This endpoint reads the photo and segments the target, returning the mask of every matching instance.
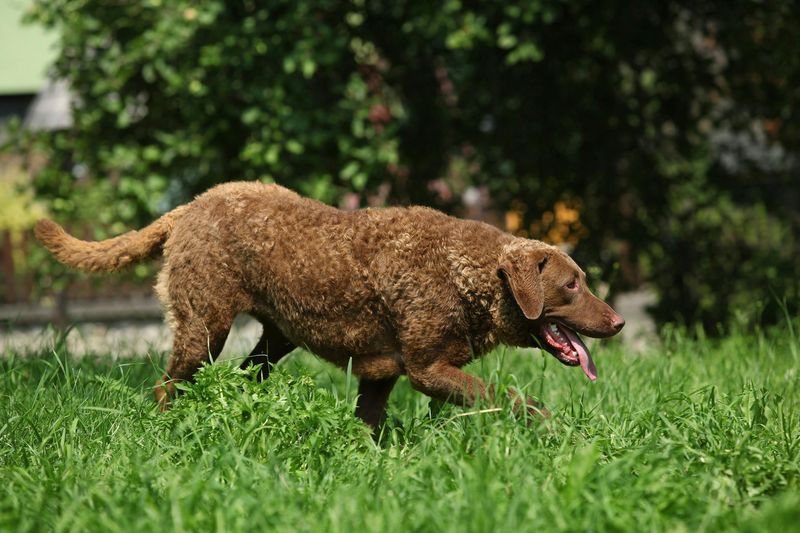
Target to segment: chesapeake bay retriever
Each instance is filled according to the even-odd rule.
[[[261,378],[267,377],[271,366],[299,345],[345,369],[352,360],[352,372],[360,378],[356,414],[373,428],[381,420],[389,394],[399,376],[407,375],[413,388],[438,399],[471,406],[478,396],[490,402],[495,390],[460,368],[500,344],[543,348],[567,366],[580,366],[591,381],[597,378],[593,360],[577,333],[603,338],[620,332],[625,320],[589,291],[584,273],[566,253],[542,242],[515,237],[484,223],[457,219],[425,207],[365,209],[348,213],[303,197],[283,187],[252,182],[224,183],[170,212],[143,229],[99,242],[79,241],[50,220],[37,223],[35,236],[65,265],[91,272],[112,271],[163,252],[164,262],[156,287],[174,333],[174,347],[164,375],[155,388],[156,399],[166,407],[176,380],[190,380],[203,362],[219,355],[237,313],[249,313],[263,324],[263,335],[243,365],[262,363]],[[533,399],[515,396],[516,406],[546,416],[546,412]]]

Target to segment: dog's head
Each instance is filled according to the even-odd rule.
[[[596,380],[596,370],[588,349],[577,334],[599,338],[613,336],[621,330],[626,321],[607,304],[595,296],[588,288],[585,274],[569,256],[557,248],[537,241],[521,241],[508,246],[503,250],[498,268],[498,274],[505,282],[521,314],[519,325],[531,340],[529,345],[543,348],[564,364],[570,366],[580,365],[587,376],[592,380]]]

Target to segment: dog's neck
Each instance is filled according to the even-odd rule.
[[[508,287],[502,281],[497,288],[496,304],[492,307],[492,317],[493,331],[497,339],[497,343],[512,346],[529,347],[532,343],[532,339],[528,331],[530,321],[525,318]]]
[[[466,335],[469,337],[475,357],[483,355],[501,344],[513,346],[531,346],[532,339],[526,332],[527,322],[506,283],[498,275],[498,257],[505,243],[499,241],[496,246],[497,250],[477,257],[469,257],[459,254],[450,254],[449,258],[459,296],[465,304]]]

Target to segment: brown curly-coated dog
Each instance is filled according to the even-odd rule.
[[[580,366],[591,380],[597,376],[591,356],[576,332],[595,337],[612,336],[621,330],[625,320],[588,290],[584,273],[563,251],[538,241],[515,237],[483,223],[452,218],[432,209],[420,207],[367,209],[346,213],[278,186],[247,181],[219,185],[187,204],[176,208],[145,228],[97,243],[77,240],[52,221],[42,220],[36,225],[36,236],[63,264],[91,272],[112,271],[162,252],[165,259],[156,288],[174,332],[174,350],[154,393],[163,406],[169,402],[175,380],[190,380],[202,362],[219,355],[237,313],[249,313],[263,324],[263,335],[244,364],[262,363],[262,377],[285,355],[299,345],[345,369],[352,360],[352,372],[360,378],[356,415],[374,428],[382,417],[389,394],[399,376],[407,375],[414,388],[432,397],[471,406],[478,396],[490,402],[494,390],[460,368],[500,344],[544,348],[565,365]],[[547,414],[533,399],[516,397],[516,404],[538,414]]]

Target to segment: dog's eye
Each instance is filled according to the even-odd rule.
[[[574,290],[578,288],[577,280],[573,279],[566,285],[566,288],[570,290]]]

